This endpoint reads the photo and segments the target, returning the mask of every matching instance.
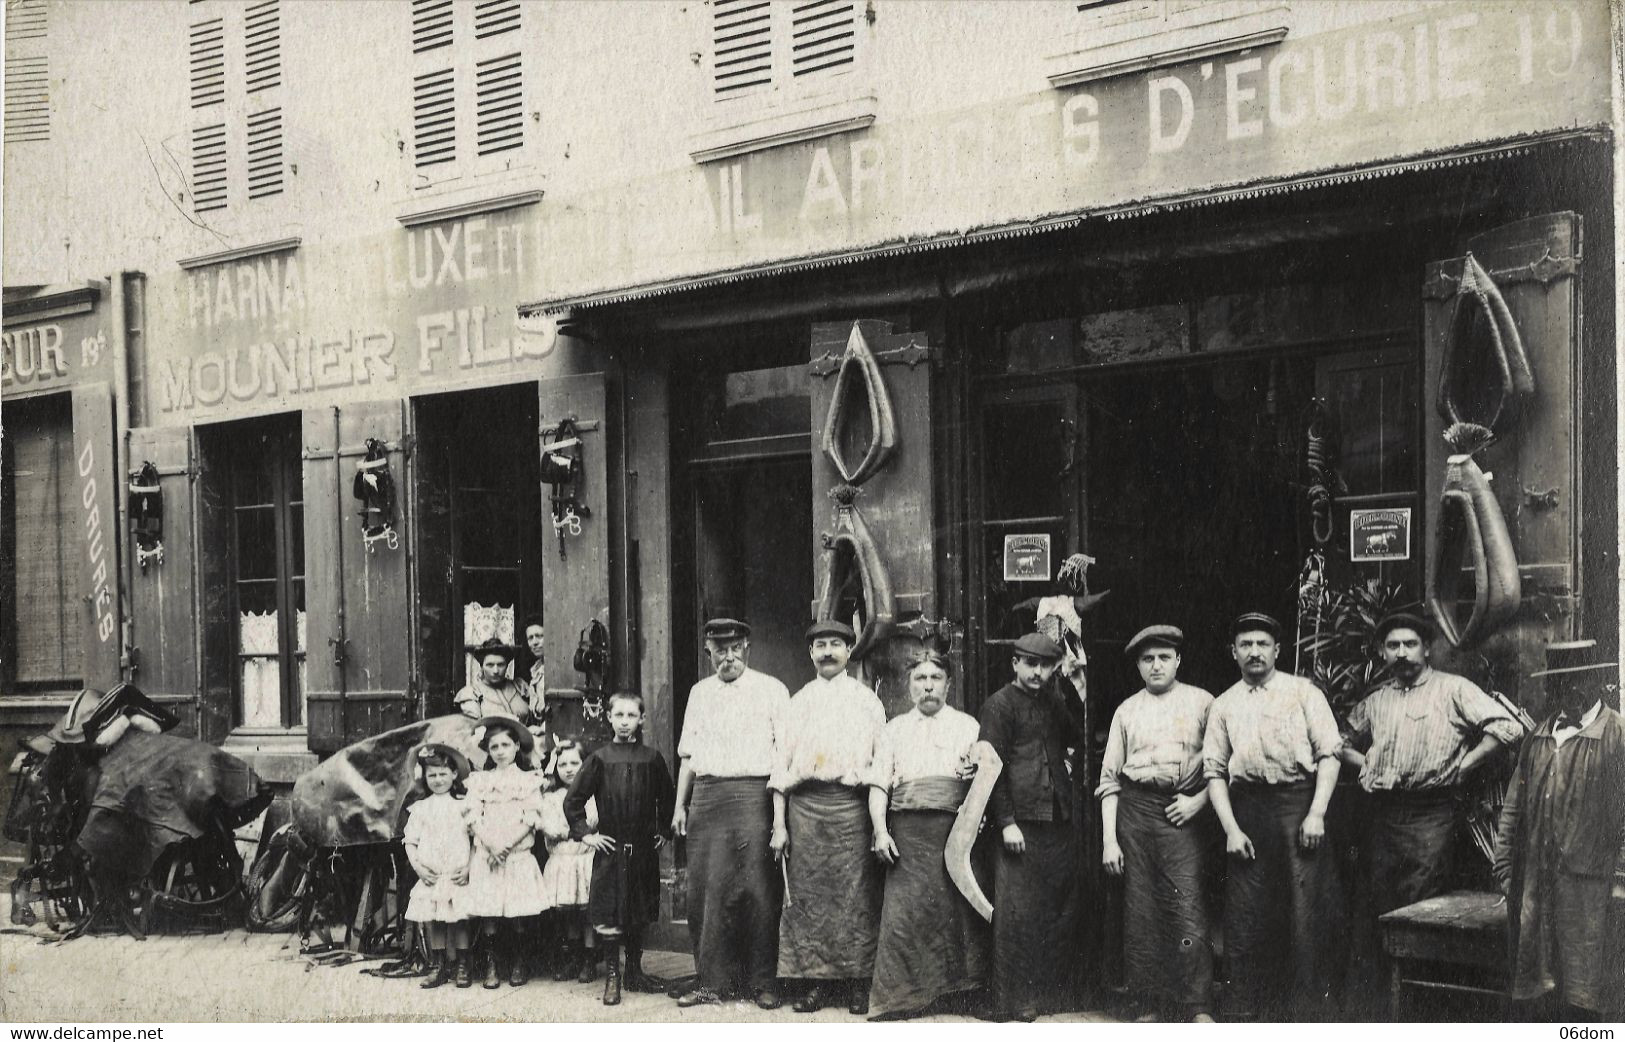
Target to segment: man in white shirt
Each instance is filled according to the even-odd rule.
[[[677,1001],[684,1007],[716,1002],[734,993],[748,992],[764,1010],[781,1005],[775,980],[781,895],[780,879],[768,847],[773,811],[766,782],[779,764],[789,695],[784,683],[749,668],[750,626],[736,619],[718,618],[705,623],[705,647],[715,674],[698,682],[689,693],[678,750],[680,756],[673,833],[687,837],[687,913],[697,972],[697,986]]]
[[[823,1007],[828,988],[843,988],[852,1014],[866,1016],[877,945],[884,873],[872,851],[868,788],[887,785],[880,754],[886,714],[875,692],[844,672],[856,637],[850,627],[836,621],[821,621],[807,630],[810,656],[819,674],[791,698],[779,767],[769,781],[774,807],[773,852],[786,860],[787,896],[781,917],[778,971],[781,977],[813,979],[812,989],[792,1007],[798,1012],[814,1012]]]

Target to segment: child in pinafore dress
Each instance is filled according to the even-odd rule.
[[[503,948],[509,967],[508,982],[517,988],[528,980],[523,942],[525,923],[542,911],[541,871],[531,851],[540,821],[542,801],[540,772],[521,770],[515,760],[533,750],[534,738],[520,722],[510,717],[489,716],[478,722],[479,745],[491,760],[486,770],[470,775],[464,812],[474,844],[467,891],[469,914],[478,918],[485,943],[483,988],[494,989],[501,986],[496,949]]]
[[[426,989],[441,987],[455,977],[458,988],[471,986],[467,956],[470,938],[466,900],[471,844],[460,798],[463,782],[469,775],[469,763],[461,753],[447,745],[431,744],[418,748],[415,761],[429,795],[410,806],[402,840],[407,858],[418,875],[405,914],[406,920],[421,924],[431,954],[432,974],[420,986]]]
[[[552,931],[560,952],[554,979],[561,982],[574,977],[579,983],[589,983],[595,978],[595,935],[587,916],[594,856],[593,848],[571,837],[569,824],[564,812],[564,800],[584,761],[580,743],[570,739],[559,739],[550,769],[558,787],[544,793],[541,829],[549,857],[542,872],[544,908],[552,912]],[[597,829],[598,820],[595,801],[589,800],[585,808],[589,828]]]
[[[674,804],[674,784],[662,754],[642,744],[638,737],[643,715],[643,698],[634,692],[611,694],[606,708],[614,739],[589,755],[563,802],[571,836],[595,850],[588,913],[595,931],[607,942],[604,1005],[617,1005],[621,999],[620,948],[624,942],[627,959],[625,986],[632,991],[660,991],[664,986],[643,974],[641,966],[642,942],[645,926],[659,918],[659,849],[668,837]],[[588,800],[596,801],[599,819],[595,829],[586,811]]]

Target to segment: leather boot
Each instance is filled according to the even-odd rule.
[[[624,977],[624,989],[636,993],[662,993],[665,988],[665,982],[647,975],[642,969],[641,960],[643,952],[641,940],[636,941],[629,939],[625,942],[626,962]]]
[[[558,964],[553,974],[553,980],[559,982],[571,980],[579,973],[581,963],[584,959],[579,945],[568,942],[564,942],[561,946]]]
[[[487,936],[484,948],[484,978],[481,986],[488,990],[498,989],[501,985],[502,979],[499,973],[496,952],[496,940],[494,936]]]
[[[596,966],[598,959],[598,949],[583,946],[579,949],[580,955],[580,964],[576,979],[578,983],[586,984],[591,983],[596,979]]]
[[[605,949],[605,987],[602,1002],[606,1007],[620,1004],[622,997],[620,962],[620,941],[616,939],[609,941]]]
[[[472,986],[471,967],[468,953],[460,950],[455,957],[454,980],[455,986],[460,989],[465,989]]]
[[[524,935],[516,933],[510,933],[508,941],[510,963],[508,982],[510,986],[515,987],[523,986],[529,979],[524,940]]]
[[[440,987],[450,982],[453,960],[447,952],[435,952],[431,954],[432,966],[431,975],[419,984],[421,988],[426,990]]]

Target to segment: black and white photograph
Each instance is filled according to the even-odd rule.
[[[1299,1024],[1343,1038],[1387,1025],[1464,1025],[1488,1038],[1611,1040],[1625,1023],[1625,719],[1621,715],[1621,213],[1625,213],[1625,6],[1618,0],[4,0],[0,357],[0,1019],[41,1039],[190,1040],[186,1025],[299,1025],[368,1039],[438,1025],[656,1024],[682,1034],[925,1023],[957,1035],[1048,1023],[1158,1033]]]

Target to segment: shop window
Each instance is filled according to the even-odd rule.
[[[78,531],[70,395],[52,394],[37,398],[7,402],[4,409],[0,501],[0,648],[4,669],[0,679],[6,694],[77,688],[81,682],[81,631],[83,619],[75,538]]]
[[[234,609],[236,724],[239,731],[285,730],[304,725],[306,630],[303,487],[297,418],[279,419],[233,427],[229,440],[230,577]]]
[[[47,48],[48,10],[45,0],[8,0],[5,12],[4,92],[6,100],[4,119],[4,142],[9,145],[29,141],[48,141],[50,136],[50,66]]]
[[[699,163],[776,145],[867,127],[874,120],[875,106],[865,73],[870,8],[859,0],[710,0],[705,6],[705,126],[695,139],[691,155]]]
[[[412,122],[412,153],[417,189],[458,178],[508,170],[524,157],[527,140],[527,65],[522,45],[523,9],[518,0],[413,0],[410,10]]]
[[[281,0],[262,0],[246,4],[227,4],[214,0],[195,0],[189,7],[187,62],[191,116],[190,137],[192,208],[198,215],[247,204],[251,200],[282,194],[285,186],[284,122],[281,96],[283,84]]]

